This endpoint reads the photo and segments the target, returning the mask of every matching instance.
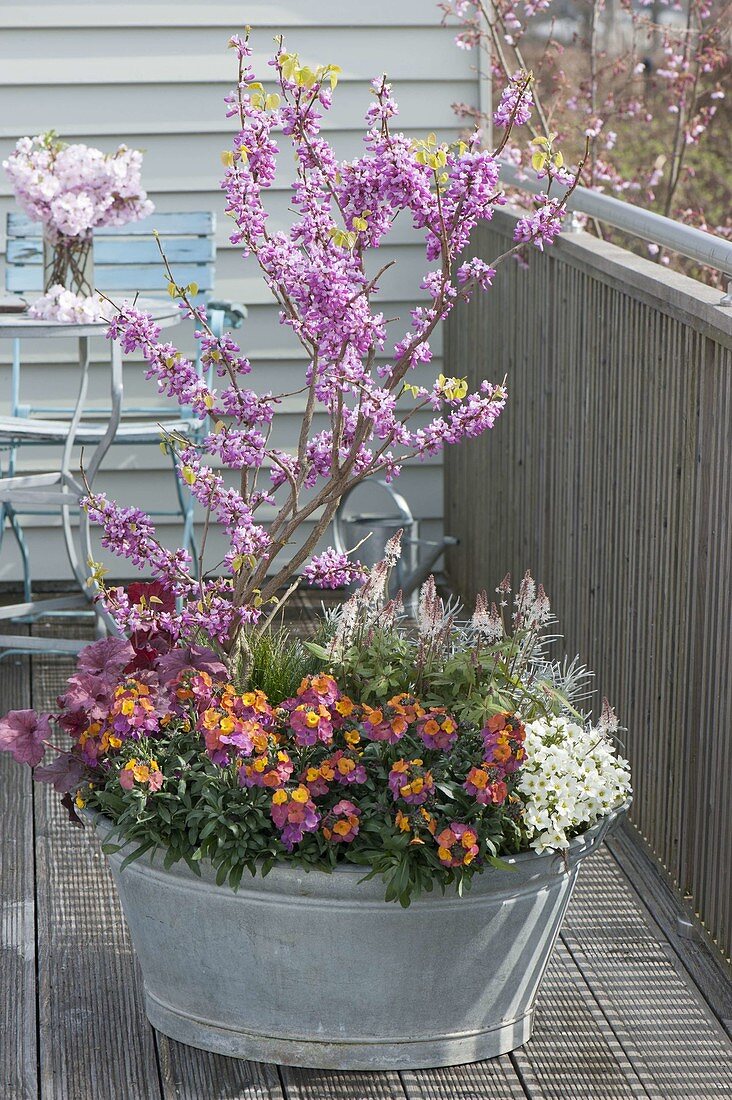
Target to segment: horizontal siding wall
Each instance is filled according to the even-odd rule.
[[[489,436],[450,451],[446,458],[446,524],[462,543],[448,564],[455,588],[467,599],[479,588],[493,589],[507,571],[519,577],[528,567],[547,589],[570,655],[577,653],[595,672],[595,705],[607,695],[629,732],[624,736],[633,771],[633,819],[727,956],[732,948],[732,628],[729,609],[732,574],[732,315],[717,305],[720,293],[583,234],[563,236],[544,256],[533,250],[527,268],[511,262],[502,267],[493,290],[452,315],[447,328],[445,361],[449,373],[475,378],[508,376],[509,399],[504,413]],[[477,239],[478,252],[488,261],[508,248],[515,219],[503,211]]]
[[[53,127],[63,138],[112,150],[121,142],[145,150],[144,182],[159,211],[212,210],[217,213],[217,273],[215,295],[245,303],[250,310],[241,344],[253,362],[255,386],[282,392],[293,389],[305,366],[297,341],[278,324],[276,310],[252,262],[243,260],[227,238],[231,223],[223,215],[220,154],[229,145],[234,126],[224,115],[223,99],[235,80],[234,55],[225,45],[230,34],[241,31],[244,19],[252,26],[256,62],[264,63],[277,33],[310,64],[334,62],[344,69],[324,128],[340,156],[354,156],[362,150],[362,118],[370,99],[368,80],[386,70],[400,102],[399,127],[412,137],[432,131],[449,140],[458,134],[452,102],[476,100],[477,79],[470,56],[454,48],[452,31],[440,27],[438,7],[429,0],[376,1],[365,5],[361,0],[296,0],[239,4],[193,2],[116,4],[59,0],[54,3],[0,3],[0,160],[6,157],[19,137]],[[129,449],[114,447],[96,484],[127,502],[166,508],[172,489],[164,458],[155,447]],[[28,398],[72,401],[76,385],[72,345],[65,341],[24,343],[23,388]],[[395,228],[389,253],[398,263],[381,281],[384,312],[409,322],[409,309],[426,266],[423,246],[406,221]],[[405,472],[399,485],[429,537],[442,531],[442,463],[432,461]],[[64,576],[58,529],[51,519],[38,516],[26,520],[36,576],[41,580]],[[125,393],[134,405],[156,402],[156,395],[142,377],[139,363],[132,358],[125,367]],[[274,230],[291,223],[289,180],[284,174],[272,190],[268,204]],[[102,403],[106,378],[104,341],[95,346],[91,392]],[[288,403],[279,443],[286,446],[296,441],[302,408],[296,401]],[[4,252],[5,215],[15,206],[7,181],[0,172],[0,246]],[[0,581],[19,577],[17,557],[9,540],[0,556]],[[0,405],[9,398],[9,346],[0,345]],[[50,462],[53,452],[37,449],[22,464],[33,470]],[[187,351],[193,347],[190,332],[180,328],[173,335]],[[442,371],[440,334],[429,378]],[[172,522],[163,537],[174,544],[179,531]]]

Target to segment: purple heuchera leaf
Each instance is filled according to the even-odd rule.
[[[63,794],[77,790],[87,771],[83,761],[77,756],[67,753],[61,753],[49,764],[37,768],[33,776],[37,781],[50,783],[58,793]]]
[[[40,763],[45,753],[44,740],[50,736],[50,716],[46,714],[38,714],[33,710],[10,711],[7,716],[0,720],[0,751],[9,751],[16,761],[34,766]]]
[[[81,650],[79,654],[77,665],[77,672],[83,672],[96,675],[118,676],[133,659],[135,655],[132,645],[124,638],[108,637],[97,641]]]
[[[205,647],[192,646],[178,647],[161,657],[157,664],[157,668],[161,683],[166,684],[173,680],[183,671],[190,669],[208,672],[214,678],[228,676],[226,667],[213,651]]]
[[[68,679],[66,693],[58,699],[60,707],[68,711],[84,711],[91,721],[101,721],[105,719],[112,705],[116,681],[103,675],[96,675],[86,672],[79,672]]]
[[[61,805],[66,809],[70,823],[77,827],[83,828],[84,824],[76,811],[74,800],[69,792],[67,792],[62,796]]]

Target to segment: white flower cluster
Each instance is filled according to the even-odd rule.
[[[526,760],[522,768],[518,790],[525,803],[524,819],[532,839],[531,846],[539,852],[549,849],[563,849],[569,846],[569,833],[579,827],[587,828],[625,801],[631,791],[629,764],[617,755],[613,746],[598,728],[585,728],[561,716],[526,723]]]
[[[85,324],[96,323],[110,319],[105,310],[105,302],[92,296],[88,297],[80,296],[58,284],[49,288],[48,292],[33,303],[28,310],[29,315],[34,318],[69,323]]]

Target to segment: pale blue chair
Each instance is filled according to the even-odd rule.
[[[207,303],[211,327],[219,335],[225,327],[238,328],[246,317],[245,307],[225,302],[206,302],[215,280],[215,215],[210,212],[186,212],[182,213],[158,213],[128,226],[99,228],[94,234],[95,281],[116,297],[129,297],[139,293],[148,298],[165,293],[166,281],[153,233],[155,229],[179,284],[198,284],[196,304]],[[25,401],[21,392],[21,341],[15,340],[12,349],[10,415],[0,417],[0,448],[6,454],[2,476],[14,476],[22,447],[63,444],[70,408]],[[9,213],[7,221],[6,290],[19,294],[41,292],[43,276],[43,250],[42,227],[21,214]],[[170,403],[164,405],[123,408],[124,417],[113,443],[128,446],[159,446],[161,428],[197,437],[203,426],[191,410],[178,410]],[[31,572],[29,556],[19,514],[31,514],[31,510],[0,504],[0,548],[7,518],[22,559],[26,602],[31,600]],[[183,545],[190,549],[195,562],[194,500],[174,475],[178,508],[153,512],[156,517],[179,516],[183,523]],[[82,423],[75,439],[80,444],[96,444],[105,425],[93,418],[96,413],[101,419],[108,410],[96,407],[89,421]]]

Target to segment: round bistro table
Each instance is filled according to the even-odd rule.
[[[70,511],[88,491],[71,467],[73,448],[78,443],[92,447],[84,467],[84,477],[90,487],[118,432],[122,418],[123,388],[122,354],[118,342],[110,340],[110,405],[103,418],[84,422],[88,392],[91,338],[105,335],[108,322],[76,324],[35,319],[23,314],[0,313],[0,340],[66,338],[78,342],[79,382],[78,394],[70,419],[43,420],[37,417],[0,416],[0,446],[11,448],[27,443],[56,442],[63,446],[59,468],[49,472],[0,478],[0,520],[14,519],[15,511],[37,507],[59,507],[65,547],[71,571],[80,591],[64,597],[0,606],[0,620],[39,617],[45,613],[93,606],[99,634],[116,627],[95,598],[100,590],[86,572],[92,553],[89,518],[82,508],[75,540]],[[35,637],[24,635],[0,634],[0,655],[21,651],[77,652],[86,642],[74,639]],[[139,299],[135,307],[149,313],[162,329],[180,324],[181,312],[173,302]]]

